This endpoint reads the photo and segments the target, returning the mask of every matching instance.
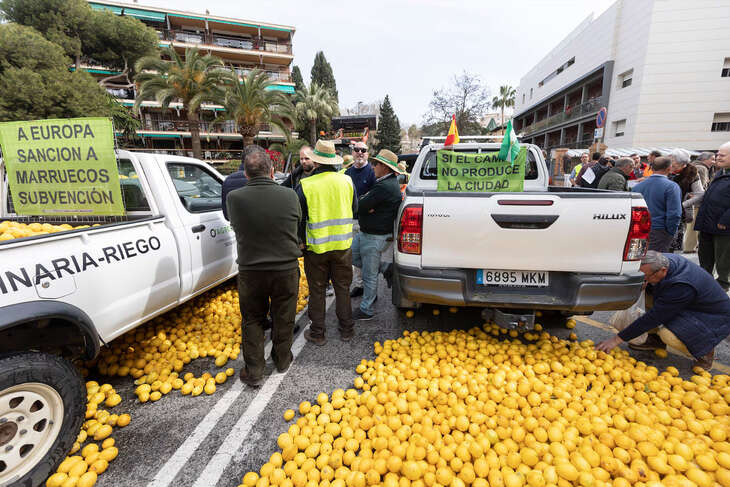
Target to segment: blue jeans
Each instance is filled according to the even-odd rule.
[[[374,315],[373,304],[377,296],[378,279],[379,273],[383,271],[387,267],[387,263],[381,262],[381,254],[387,247],[389,243],[387,239],[390,235],[382,235],[368,234],[361,231],[354,236],[352,247],[352,257],[353,265],[361,269],[362,275],[364,293],[360,306],[360,310],[365,313],[370,315]]]

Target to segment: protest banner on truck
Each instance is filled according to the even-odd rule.
[[[99,216],[124,215],[124,210],[114,149],[113,129],[111,120],[106,118],[76,118],[0,123],[0,140],[14,211],[19,215],[72,215]]]
[[[506,161],[499,158],[499,152],[467,153],[444,150],[437,151],[437,190],[453,192],[523,192],[526,155],[526,149],[522,147],[514,161]]]

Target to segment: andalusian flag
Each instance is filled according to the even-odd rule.
[[[457,127],[455,121],[455,115],[452,115],[452,119],[450,127],[447,136],[443,145],[447,146],[459,143],[459,137]]]
[[[498,156],[500,160],[510,161],[514,161],[518,155],[520,150],[520,146],[515,132],[514,131],[511,120],[509,120],[506,128],[505,133]]]

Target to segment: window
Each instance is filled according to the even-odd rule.
[[[538,83],[538,86],[541,87],[547,82],[564,71],[566,69],[571,66],[575,63],[575,58],[573,57],[554,71],[547,76],[543,80]]]
[[[216,177],[201,166],[188,163],[168,163],[167,168],[179,197],[186,210],[191,213],[200,213],[221,210],[222,206],[221,198],[222,188],[222,182]]]
[[[533,90],[531,87],[530,92],[530,99],[534,98],[533,97]]]
[[[619,120],[615,122],[614,123],[614,135],[615,137],[619,137],[624,136],[625,131],[626,121],[624,118],[623,120]]]
[[[525,95],[523,92],[522,97],[522,102],[524,105],[525,101]]]
[[[127,212],[150,212],[149,204],[134,166],[130,160],[126,159],[118,159],[118,170],[122,196],[124,206]]]
[[[632,82],[633,73],[633,69],[632,69],[623,73],[618,76],[618,87],[621,88],[626,88],[630,86],[631,86]]]
[[[711,132],[726,132],[730,131],[730,113],[715,113],[714,115],[713,122],[711,128]]]
[[[424,180],[436,180],[438,175],[437,170],[437,151],[430,151],[427,156],[421,168],[420,178]],[[536,180],[538,177],[538,173],[537,164],[532,151],[528,150],[525,171],[525,180]],[[454,152],[472,153],[476,153],[477,149],[463,149],[457,150]],[[484,152],[493,152],[491,151],[481,151]]]
[[[725,58],[724,61],[723,68],[721,73],[721,77],[730,77],[730,58]]]

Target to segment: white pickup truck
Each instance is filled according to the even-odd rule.
[[[99,218],[101,225],[57,233],[0,241],[0,485],[36,486],[42,484],[71,448],[84,418],[86,393],[81,377],[68,359],[78,357],[93,359],[105,343],[237,274],[235,236],[221,212],[222,175],[198,159],[117,151],[117,155],[126,217]],[[95,223],[90,221],[15,217],[0,164],[0,220],[76,225]]]
[[[648,210],[640,194],[576,188],[549,187],[546,165],[539,147],[528,145],[523,192],[470,193],[437,191],[437,151],[444,145],[430,144],[422,148],[413,168],[395,227],[393,303],[400,308],[415,308],[425,303],[454,306],[475,306],[487,308],[486,317],[505,327],[529,329],[534,326],[534,310],[543,310],[543,323],[561,321],[571,314],[589,314],[594,311],[626,308],[636,301],[642,289],[643,275],[639,270],[639,261],[646,251],[650,223]],[[499,151],[499,144],[479,142],[458,144],[449,148],[457,152],[478,153]]]

